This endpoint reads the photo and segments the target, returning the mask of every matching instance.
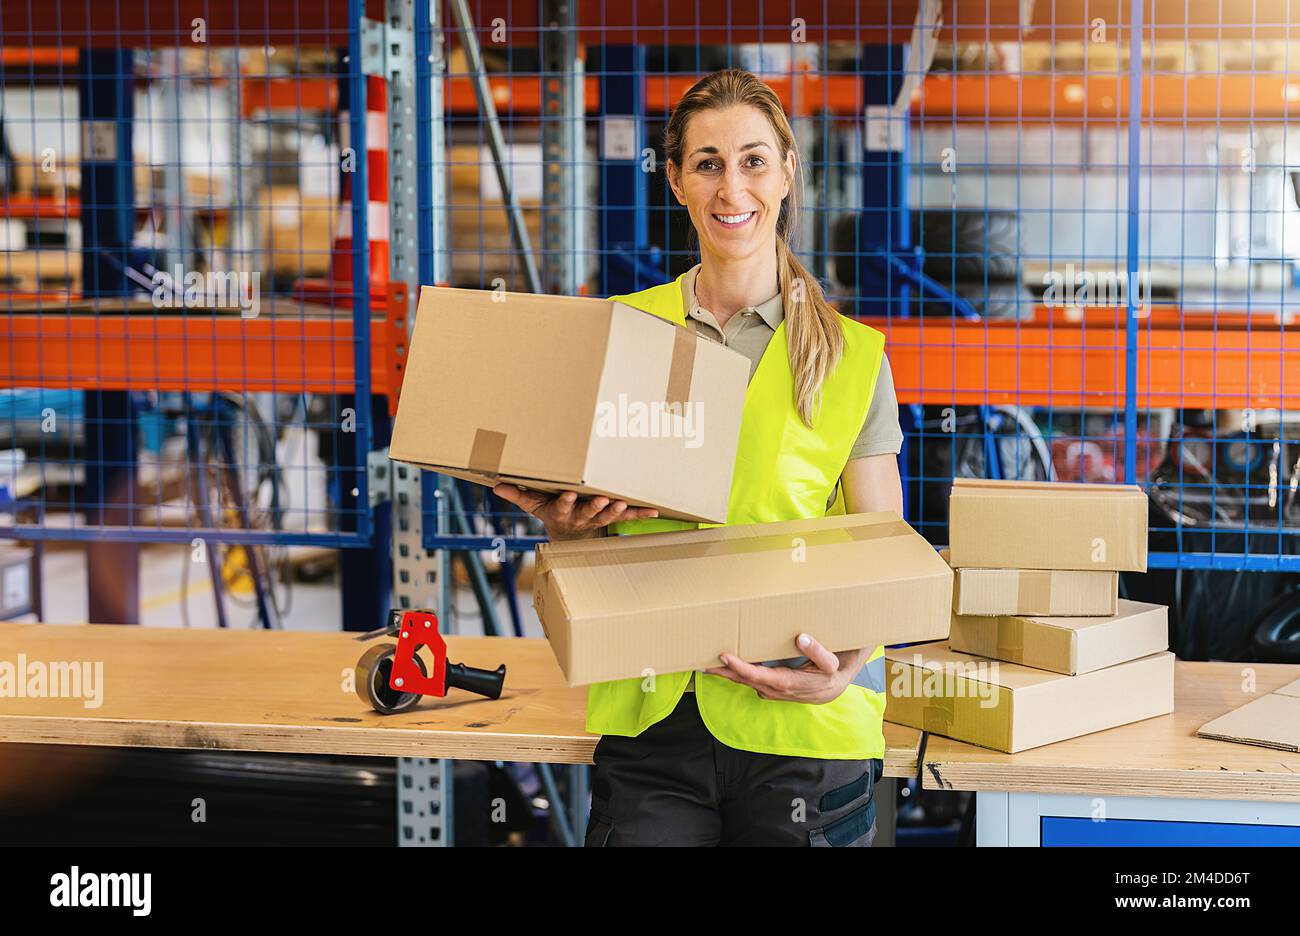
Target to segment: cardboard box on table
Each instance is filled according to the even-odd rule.
[[[1066,675],[1078,675],[1132,660],[1168,649],[1168,610],[1165,606],[1120,599],[1117,614],[1107,617],[1080,616],[1058,617],[1020,615],[974,616],[954,614],[948,643],[952,650],[983,657],[1021,664]]]
[[[569,685],[719,666],[719,654],[726,651],[753,663],[801,655],[794,638],[804,631],[833,651],[946,637],[951,619],[951,570],[924,539],[892,512],[819,517],[793,521],[541,544],[537,548],[534,606]]]
[[[953,568],[1090,570],[1095,571],[1147,571],[1147,495],[1137,486],[988,480],[955,478],[949,504],[950,543],[948,556]]]
[[[1118,573],[1114,571],[954,568],[954,613],[968,615],[1024,614],[1058,616],[1108,616],[1116,613],[1118,597]],[[939,552],[948,560],[948,549]]]
[[[1205,724],[1197,732],[1199,737],[1256,745],[1294,753],[1300,751],[1300,678]]]
[[[888,692],[885,720],[1006,753],[1017,752],[1172,712],[1174,705],[1174,654],[1166,651],[1077,676],[1067,676],[1012,663],[997,661],[953,651],[947,641],[886,651]]]
[[[486,485],[505,482],[545,491],[572,490],[656,508],[661,517],[708,522],[724,522],[749,372],[749,359],[690,331],[624,304],[604,300],[475,290],[423,287],[389,452],[393,459]]]

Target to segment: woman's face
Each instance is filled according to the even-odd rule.
[[[701,251],[732,259],[742,259],[758,252],[773,250],[781,202],[788,194],[796,165],[792,150],[783,159],[773,130],[764,115],[754,107],[742,105],[700,112],[690,119],[685,135],[682,166],[669,166],[670,183],[679,202],[686,206],[701,243]]]

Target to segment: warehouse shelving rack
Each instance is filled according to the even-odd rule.
[[[445,70],[441,3],[417,4],[410,0],[345,0],[325,4],[238,2],[213,8],[202,2],[22,5],[6,3],[0,10],[5,46],[27,43],[27,64],[52,53],[59,63],[108,61],[107,75],[82,83],[83,99],[100,105],[91,118],[114,117],[118,157],[101,170],[118,191],[131,172],[130,111],[121,104],[132,73],[129,48],[184,45],[201,17],[212,45],[346,44],[343,81],[298,77],[240,80],[240,118],[273,108],[332,110],[349,101],[349,140],[357,153],[367,152],[367,78],[381,78],[386,98],[389,282],[384,296],[371,295],[367,200],[351,200],[352,283],[331,305],[350,310],[346,317],[286,303],[290,315],[247,318],[202,314],[158,316],[122,297],[122,288],[94,290],[110,277],[88,277],[83,302],[41,293],[9,298],[0,342],[0,371],[8,385],[88,390],[93,400],[102,400],[105,445],[86,454],[107,489],[132,470],[134,442],[126,395],[134,391],[322,393],[355,407],[355,433],[341,458],[350,530],[316,534],[203,528],[167,529],[106,522],[70,529],[17,523],[0,529],[0,536],[85,540],[91,549],[117,543],[92,558],[91,590],[109,578],[133,580],[138,573],[129,544],[161,541],[342,546],[344,627],[365,632],[384,618],[390,601],[396,607],[450,607],[448,553],[425,548],[424,524],[435,535],[447,533],[458,491],[441,478],[388,462],[385,448],[401,377],[419,283],[447,284],[445,204],[446,163],[442,120]],[[400,844],[443,845],[453,842],[451,761],[401,757],[397,763]],[[128,198],[98,203],[91,192],[53,204],[8,204],[23,213],[79,218],[92,227],[101,222],[120,236],[111,246],[88,238],[84,255],[93,258],[110,246],[123,253],[135,208]],[[575,843],[585,820],[586,770],[576,766],[560,777],[540,764],[538,774],[553,805],[549,819],[562,842]],[[572,263],[555,261],[574,252],[563,227],[553,227],[548,242],[552,260],[543,271],[551,288],[577,291]],[[548,125],[559,166],[573,166],[575,141],[562,136],[573,124],[560,118]],[[478,44],[467,4],[452,3],[452,15],[466,47]],[[114,608],[91,603],[93,621],[132,620],[132,596]],[[491,600],[479,556],[471,551],[466,560],[488,615]],[[571,40],[555,31],[548,43],[560,61],[573,60]],[[359,158],[351,179],[352,192],[367,192],[368,159]],[[572,202],[563,170],[551,180],[551,199]],[[49,46],[83,48],[77,57]],[[118,106],[109,112],[96,93]]]
[[[787,41],[792,11],[767,4],[739,15],[735,4],[635,4],[626,10],[601,1],[514,3],[504,0],[419,4],[406,0],[279,5],[239,0],[218,10],[198,3],[3,5],[4,43],[131,48],[178,42],[189,33],[190,14],[206,16],[213,43],[292,44],[348,35],[348,95],[325,80],[300,78],[265,81],[248,107],[306,100],[330,109],[340,97],[364,101],[367,74],[383,75],[388,96],[391,285],[381,311],[369,300],[366,203],[353,201],[354,303],[351,316],[245,320],[114,316],[54,317],[11,303],[0,361],[8,385],[74,387],[112,395],[131,390],[296,390],[349,395],[355,401],[359,431],[347,460],[356,486],[355,529],[323,536],[204,531],[230,542],[298,542],[345,546],[345,620],[370,624],[384,604],[377,582],[392,578],[394,605],[448,607],[449,550],[462,551],[481,598],[487,590],[479,549],[527,550],[537,537],[516,535],[504,516],[445,479],[386,462],[387,401],[396,399],[418,283],[449,284],[446,117],[476,115],[488,131],[516,249],[527,268],[534,251],[505,164],[503,129],[516,119],[541,120],[545,153],[542,262],[525,275],[536,291],[581,292],[585,284],[572,260],[584,250],[575,217],[583,210],[581,125],[598,115],[598,262],[602,296],[655,285],[667,275],[651,236],[650,180],[640,167],[648,119],[664,113],[698,74],[650,72],[647,47]],[[867,108],[895,108],[916,126],[1093,120],[1122,132],[1127,150],[1124,264],[1131,275],[1142,268],[1142,133],[1155,122],[1287,122],[1300,90],[1288,75],[1146,75],[1142,55],[1144,33],[1177,27],[1179,37],[1206,39],[1291,33],[1289,6],[1277,0],[1238,5],[1189,0],[1182,3],[988,0],[972,18],[951,4],[836,0],[819,8],[808,41],[849,40],[863,49],[860,74],[766,76],[797,120],[862,119]],[[1123,418],[1123,478],[1138,481],[1137,418],[1150,408],[1286,408],[1295,394],[1296,339],[1285,316],[1275,322],[1250,310],[1116,307],[1089,310],[1077,321],[1040,305],[1009,321],[916,317],[907,312],[920,262],[909,239],[906,190],[913,161],[907,149],[863,148],[859,156],[861,302],[856,315],[885,332],[900,402],[911,405],[1106,408]],[[1055,39],[1085,35],[1091,17],[1102,17],[1128,38],[1129,63],[1114,75],[924,75],[912,50],[918,32],[936,28],[945,39],[1019,42],[1028,30]],[[402,780],[435,806],[412,838],[445,842],[451,839],[448,762],[402,761]],[[485,73],[479,49],[496,19],[508,20],[511,43],[538,45],[542,76],[502,78]],[[1300,560],[1279,548],[1277,554],[1153,552],[1153,567],[1295,570]],[[73,532],[86,540],[188,539],[193,532],[120,529]],[[448,75],[445,45],[453,36],[470,55],[471,75]],[[580,827],[583,775],[571,776],[574,806],[562,822],[570,840]],[[577,46],[601,46],[602,67],[596,76],[582,73]],[[67,538],[70,532],[11,526],[0,536]],[[364,150],[365,107],[351,106],[351,138]],[[97,454],[102,462],[129,462],[110,447]],[[898,101],[910,75],[917,93]],[[364,164],[352,184],[365,191]]]
[[[50,46],[60,64],[76,61],[83,122],[111,122],[111,158],[84,154],[82,197],[46,203],[0,205],[19,214],[80,218],[84,229],[85,287],[80,301],[43,293],[8,299],[0,339],[0,370],[7,385],[88,390],[88,409],[96,422],[85,455],[94,503],[132,474],[135,428],[127,395],[133,391],[322,393],[354,408],[354,427],[340,456],[342,504],[337,532],[141,527],[105,509],[86,526],[72,528],[15,523],[0,529],[0,537],[85,540],[90,556],[91,619],[103,623],[135,620],[135,587],[138,564],[133,543],[162,541],[342,547],[345,627],[365,632],[384,619],[393,576],[399,602],[446,605],[445,591],[431,602],[428,591],[445,589],[444,554],[426,555],[418,545],[419,491],[404,488],[405,471],[394,487],[395,537],[382,499],[392,489],[370,483],[376,444],[386,443],[389,406],[399,387],[416,282],[441,282],[435,265],[443,225],[434,223],[430,179],[419,179],[418,167],[432,167],[430,138],[417,141],[417,129],[436,130],[427,115],[438,102],[431,62],[431,23],[415,16],[412,0],[305,3],[141,3],[3,4],[0,25],[6,51],[27,44],[29,66]],[[201,21],[211,46],[312,44],[345,47],[343,93],[333,90],[307,103],[329,109],[340,95],[351,102],[348,137],[356,152],[367,152],[367,76],[385,78],[390,146],[390,289],[372,304],[367,201],[354,198],[350,216],[353,280],[336,299],[347,315],[272,301],[272,314],[248,318],[194,311],[167,317],[127,298],[119,264],[105,266],[105,256],[127,255],[136,207],[131,192],[132,48],[184,47]],[[399,818],[406,843],[446,843],[452,840],[449,763],[402,759],[399,769]],[[303,82],[242,81],[237,74],[231,80],[265,92],[245,102],[249,111],[301,93]],[[356,159],[351,184],[357,193],[368,192],[368,159]],[[109,606],[97,599],[101,591],[119,599]],[[6,52],[6,65],[24,57]]]
[[[954,3],[881,2],[829,3],[807,17],[808,41],[848,40],[864,50],[855,74],[818,74],[796,68],[765,76],[795,120],[870,119],[870,109],[894,105],[921,134],[929,127],[1011,128],[1017,126],[1100,128],[1117,136],[1118,203],[1104,211],[1119,227],[1116,271],[1134,277],[1162,261],[1167,249],[1151,242],[1146,225],[1164,207],[1151,204],[1150,173],[1189,166],[1155,166],[1143,147],[1159,127],[1204,127],[1214,132],[1287,125],[1300,94],[1300,81],[1286,71],[1258,69],[1201,74],[1163,69],[1145,60],[1146,44],[1155,39],[1216,43],[1277,39],[1298,31],[1289,3],[1277,0],[1242,6],[1212,2],[989,2],[972,11]],[[1287,409],[1296,396],[1296,339],[1289,311],[1272,309],[1260,287],[1241,301],[1161,301],[1141,308],[1134,297],[1077,314],[1021,301],[1014,319],[912,315],[907,311],[922,260],[909,238],[906,188],[915,171],[935,168],[905,149],[891,153],[862,151],[857,261],[864,286],[848,301],[857,317],[885,332],[899,400],[908,409],[955,406],[1038,408],[1066,413],[1109,411],[1118,420],[1116,479],[1147,484],[1139,422],[1157,410]],[[701,73],[695,69],[649,70],[646,48],[788,41],[793,10],[759,7],[740,14],[733,3],[708,9],[682,4],[638,5],[616,12],[599,3],[578,3],[577,37],[600,50],[601,68],[586,77],[574,119],[598,118],[597,156],[600,295],[627,292],[664,281],[662,243],[651,244],[650,223],[667,212],[652,203],[650,180],[637,164],[646,147],[645,124],[662,116]],[[968,73],[921,75],[912,48],[918,30],[937,22],[942,39],[1019,44],[1026,40],[1088,42],[1099,21],[1125,49],[1127,58],[1103,73],[1030,69],[1015,75]],[[1183,543],[1178,527],[1176,551],[1154,550],[1152,568],[1295,570],[1300,562],[1284,544],[1294,536],[1275,526],[1277,550],[1261,553],[1234,547],[1220,533],[1254,538],[1271,530],[1247,521],[1243,529],[1211,524],[1209,552]],[[512,73],[487,79],[502,117],[527,119],[542,109],[540,79]],[[533,6],[484,1],[474,6],[481,20],[509,16],[511,41],[531,41],[541,22]],[[528,548],[536,537],[455,532],[439,534],[426,527],[427,547]],[[454,116],[470,108],[471,81],[455,74],[447,80],[447,113]],[[1215,271],[1211,288],[1227,288],[1235,272]],[[1012,166],[1017,174],[1053,170],[1023,161]],[[473,521],[494,514],[485,504],[470,511]],[[897,98],[909,77],[913,82],[908,100]]]
[[[1294,353],[1294,338],[1284,323],[1230,320],[1221,310],[1199,316],[1164,306],[1147,322],[1119,308],[1114,329],[1088,327],[1061,327],[1047,310],[1037,310],[1028,322],[925,321],[899,313],[907,285],[885,282],[886,315],[865,318],[887,332],[901,402],[917,404],[997,404],[1112,407],[1203,406],[1270,408],[1288,403],[1286,365]],[[306,319],[250,322],[89,318],[63,322],[14,309],[0,368],[12,385],[52,385],[100,390],[191,389],[344,391],[366,375],[373,395],[393,398],[400,380],[401,329],[389,318],[374,318],[365,329],[351,321]],[[1130,141],[1141,134],[1142,120],[1286,120],[1296,86],[1287,75],[1143,75],[1140,55],[1131,55],[1128,75],[927,76],[906,108],[915,121],[1109,120],[1128,125]],[[582,100],[565,100],[567,119],[600,112],[603,126],[664,112],[697,75],[648,76],[644,63],[645,42],[762,41],[789,29],[784,11],[764,11],[745,24],[669,4],[662,11],[639,7],[626,19],[590,4],[559,5],[575,20],[567,35],[602,44],[607,66],[598,77],[573,75],[572,89]],[[643,277],[627,277],[617,267],[648,273],[655,265],[625,259],[650,253],[644,233],[622,243],[617,233],[646,229],[645,179],[620,158],[600,159],[602,227],[614,235],[602,257],[601,286],[607,293],[647,285]],[[860,76],[802,73],[769,78],[796,117],[860,114],[880,93]],[[852,38],[863,43],[910,40],[916,3],[835,4],[828,5],[818,38]],[[343,24],[343,3],[285,24],[251,4],[238,4],[209,23],[214,42],[234,41],[236,28],[271,42],[291,42]],[[1023,10],[991,3],[986,14],[964,24],[944,9],[945,36],[1016,40],[1023,33]],[[488,99],[507,117],[540,114],[546,93],[540,78],[488,78]],[[102,31],[102,36],[151,43],[186,32],[184,17],[146,7],[150,19],[136,13]],[[261,99],[331,101],[331,82],[302,78],[247,83],[263,89]],[[513,37],[541,35],[530,4],[478,3],[474,9],[480,22],[508,15]],[[476,78],[454,75],[439,83],[447,114],[464,114],[481,106]],[[32,38],[75,37],[79,22],[71,12],[58,24],[47,10],[32,10],[26,27]],[[1078,4],[1035,5],[1030,25],[1061,37]],[[425,546],[487,547],[500,537],[471,537],[427,524]],[[1187,18],[1186,35],[1220,36],[1231,26],[1210,28],[1209,7],[1199,2]],[[885,252],[912,262],[897,218],[880,241]],[[1152,20],[1141,5],[1091,5],[1095,15]],[[1264,11],[1252,17],[1228,11],[1259,36],[1283,18]],[[885,163],[883,195],[907,172],[906,156]],[[909,70],[886,57],[874,73],[899,84]],[[445,272],[422,276],[408,271],[395,284],[448,281]],[[369,510],[357,510],[357,543],[368,541]],[[1128,166],[1130,189],[1140,191],[1140,159]],[[1130,433],[1125,452],[1126,477],[1134,477],[1133,443]],[[1170,555],[1156,563],[1196,565],[1195,557]],[[91,14],[86,34],[108,25],[103,14]],[[420,168],[441,172],[444,160],[433,154]],[[7,13],[9,42],[24,35]],[[446,248],[424,252],[430,271]],[[358,368],[363,345],[380,350]],[[350,346],[359,352],[342,361],[335,350]],[[1130,30],[1130,39],[1140,53],[1142,30]],[[529,537],[507,537],[510,546],[528,546]],[[443,225],[424,222],[430,237],[441,233]],[[560,213],[547,224],[552,233],[565,222]],[[560,170],[581,161],[571,156],[558,161]],[[1138,205],[1126,223],[1136,230]],[[549,243],[542,256],[561,254]]]
[[[354,396],[361,416],[356,423],[357,457],[350,468],[360,502],[367,502],[366,454],[370,449],[371,397],[395,395],[406,337],[401,316],[372,315],[364,285],[368,258],[367,219],[364,200],[352,206],[356,303],[347,318],[272,300],[272,314],[249,318],[195,312],[172,316],[153,314],[149,304],[129,299],[121,271],[136,208],[117,195],[131,190],[131,106],[125,89],[134,80],[130,49],[188,45],[194,22],[205,19],[211,46],[335,41],[347,45],[353,62],[361,62],[361,36],[348,23],[361,20],[362,5],[357,1],[318,5],[233,4],[210,10],[204,3],[4,4],[4,47],[30,42],[33,56],[46,45],[81,48],[75,77],[82,92],[83,124],[112,121],[116,132],[113,159],[85,159],[83,195],[43,203],[3,202],[6,215],[80,218],[85,234],[86,287],[81,298],[22,296],[6,300],[0,369],[7,385],[89,390],[116,411],[129,391],[343,393]],[[98,541],[188,541],[196,533],[212,541],[369,547],[373,538],[370,509],[345,511],[355,529],[326,533],[141,528],[131,524],[93,524],[72,529],[23,524],[0,528],[1,536]],[[122,432],[104,433],[106,444],[124,457],[108,458],[91,448],[86,461],[105,466],[102,484],[108,488],[132,470],[129,418],[123,417]],[[364,107],[351,113],[351,138],[364,147],[366,128]],[[364,96],[364,74],[354,67],[348,77],[353,95]],[[363,159],[356,166],[355,186],[365,190],[367,166]]]

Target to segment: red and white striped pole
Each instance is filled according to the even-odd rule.
[[[386,302],[389,278],[388,126],[385,80],[381,77],[367,76],[366,114],[367,206],[370,299],[372,308],[382,308]],[[299,285],[304,299],[332,299],[335,305],[350,305],[353,291],[354,247],[352,228],[353,172],[344,172],[337,220],[332,247],[328,282],[305,280]],[[351,145],[350,113],[342,110],[339,114],[341,153]]]

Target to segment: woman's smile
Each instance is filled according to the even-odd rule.
[[[749,223],[756,215],[756,211],[752,210],[744,213],[726,214],[713,213],[712,217],[719,225],[725,229],[738,229],[743,227]]]

